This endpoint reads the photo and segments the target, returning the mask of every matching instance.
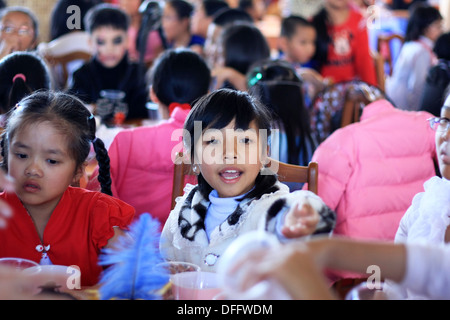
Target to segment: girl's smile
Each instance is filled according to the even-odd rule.
[[[224,182],[227,183],[234,183],[238,181],[243,172],[240,170],[236,168],[230,167],[232,168],[226,168],[220,171],[219,174]]]

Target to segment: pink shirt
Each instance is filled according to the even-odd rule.
[[[182,133],[176,135],[177,141],[170,140],[175,129],[182,129],[189,111],[177,107],[171,114],[170,118],[155,126],[141,127],[120,131],[115,137],[108,151],[110,160],[113,195],[136,208],[136,217],[147,212],[164,224],[171,210],[171,204],[174,163],[172,158],[178,152],[182,151]],[[97,186],[92,183],[87,188],[96,190]]]
[[[314,153],[312,161],[317,161],[319,165],[318,193],[325,203],[337,213],[337,221],[334,233],[356,238],[386,240],[393,241],[401,219],[411,204],[413,197],[418,193],[423,191],[423,183],[435,175],[434,160],[436,156],[434,134],[426,119],[433,116],[426,112],[409,112],[394,108],[387,100],[380,100],[366,106],[363,111],[361,121],[337,130],[322,143]]]

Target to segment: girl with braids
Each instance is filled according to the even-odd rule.
[[[317,35],[316,51],[313,60],[317,66],[318,70],[323,77],[330,80],[334,83],[358,79],[373,85],[377,85],[377,82],[374,63],[370,53],[370,48],[368,38],[368,32],[364,18],[353,5],[351,0],[325,0],[323,8],[313,17],[312,22],[316,29]]]
[[[229,89],[220,89],[202,97],[193,107],[185,122],[183,141],[195,172],[198,176],[198,186],[186,185],[184,194],[169,215],[161,235],[160,250],[167,260],[186,261],[199,265],[206,271],[214,272],[223,253],[232,241],[241,235],[254,230],[265,230],[275,233],[280,239],[306,237],[315,234],[329,233],[333,230],[335,215],[313,192],[300,190],[290,193],[288,187],[279,182],[274,172],[264,166],[267,161],[267,137],[270,133],[271,115],[265,107],[247,93]]]
[[[103,142],[95,136],[95,119],[79,99],[67,94],[42,91],[34,93],[23,99],[11,110],[1,142],[3,159],[2,167],[15,181],[15,193],[2,192],[0,198],[8,203],[13,210],[13,216],[8,222],[8,228],[0,230],[0,257],[19,257],[45,264],[76,266],[81,270],[81,286],[88,286],[96,284],[102,268],[97,263],[99,253],[102,248],[108,245],[127,228],[134,215],[134,208],[110,195],[109,159]],[[95,192],[70,186],[82,176],[85,166],[92,142],[100,168],[102,192]]]

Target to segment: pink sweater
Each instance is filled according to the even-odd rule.
[[[177,141],[171,141],[171,136],[175,129],[182,129],[189,111],[176,107],[169,119],[155,126],[141,127],[120,131],[114,139],[108,151],[110,158],[112,185],[112,191],[114,196],[133,206],[136,210],[136,218],[142,213],[148,212],[154,217],[158,218],[163,226],[171,210],[171,202],[174,164],[172,158],[177,151],[182,151],[181,138],[182,140],[181,130]],[[96,188],[91,183],[89,189]]]
[[[423,190],[423,183],[435,175],[434,161],[436,157],[434,137],[434,133],[426,120],[433,115],[425,112],[409,112],[396,109],[387,100],[379,100],[365,107],[360,122],[337,130],[320,145],[313,156],[313,160],[319,163],[319,195],[327,205],[337,213],[337,223],[334,233],[356,238],[387,240],[394,240],[400,220],[410,205],[414,196]]]

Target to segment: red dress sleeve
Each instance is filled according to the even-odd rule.
[[[355,72],[358,77],[363,81],[369,84],[377,86],[378,85],[377,80],[375,69],[375,63],[370,50],[369,40],[368,35],[368,31],[366,25],[366,20],[362,17],[358,24],[355,28],[355,42],[354,59]]]
[[[97,248],[102,249],[107,243],[114,235],[113,227],[116,226],[123,230],[128,230],[128,227],[134,217],[135,211],[133,207],[118,199],[104,194],[99,193],[98,197],[92,206],[90,219],[91,225],[91,238]]]

